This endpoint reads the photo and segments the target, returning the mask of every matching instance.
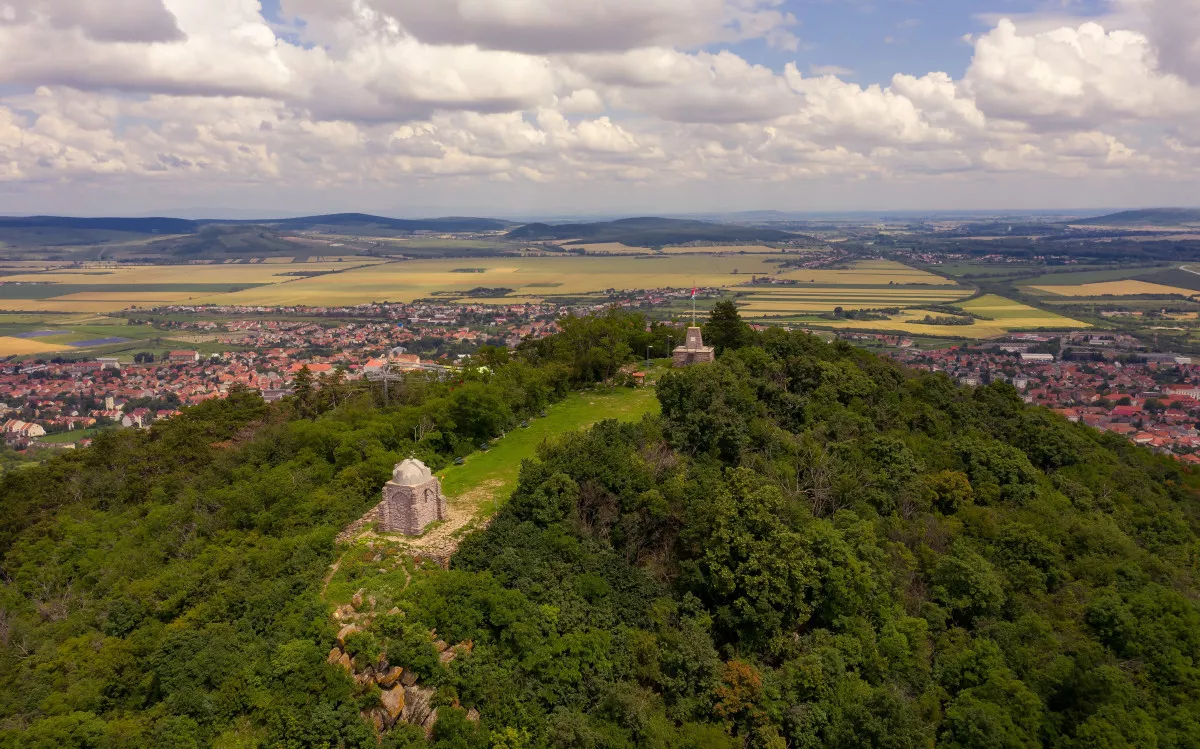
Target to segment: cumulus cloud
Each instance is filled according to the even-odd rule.
[[[1164,71],[1183,77],[1194,85],[1200,85],[1200,0],[1142,0],[1136,4],[1148,17],[1148,33],[1157,50],[1160,63]]]
[[[174,17],[163,4],[163,0],[109,0],[99,3],[88,0],[2,0],[0,4],[0,26],[26,25],[37,22],[61,31],[78,31],[87,39],[103,42],[161,42],[179,40],[181,36]]]
[[[422,41],[430,44],[475,45],[485,48],[540,54],[620,51],[649,46],[695,47],[709,42],[766,37],[786,31],[786,27],[795,23],[794,17],[777,9],[781,0],[567,0],[374,0],[369,5],[377,12],[380,24],[392,21]],[[349,17],[361,6],[351,0],[320,0],[325,9],[316,8],[317,0],[286,0],[283,7],[287,12],[302,17],[314,11],[327,17]],[[789,39],[776,35],[777,42],[787,47]]]
[[[432,181],[467,185],[473,180],[571,185],[607,180],[682,185],[699,181],[757,181],[959,179],[972,174],[1147,174],[1183,176],[1200,164],[1200,137],[1192,123],[1200,105],[1195,79],[1194,0],[1135,0],[1142,23],[1060,21],[1029,24],[997,19],[992,30],[972,38],[973,59],[961,80],[943,72],[896,75],[881,85],[843,81],[848,71],[832,66],[770,68],[725,49],[722,43],[751,37],[781,49],[795,48],[797,19],[777,0],[283,0],[284,25],[267,23],[256,0],[113,0],[103,18],[87,0],[0,0],[0,83],[23,84],[35,92],[0,97],[0,182],[105,181],[190,185],[308,184],[315,190]]]
[[[1093,124],[1115,117],[1135,119],[1175,116],[1196,110],[1197,95],[1182,78],[1159,70],[1152,46],[1143,34],[1125,30],[1107,31],[1097,23],[1085,23],[1076,28],[1064,27],[1023,36],[1011,21],[1001,20],[996,28],[976,41],[974,58],[964,81],[983,112],[1005,118],[1023,120],[1054,126]]]

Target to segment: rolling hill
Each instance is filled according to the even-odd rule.
[[[517,225],[512,222],[488,218],[452,217],[413,220],[392,218],[355,213],[346,213],[285,219],[241,220],[194,220],[158,217],[142,218],[85,218],[52,216],[0,217],[0,240],[15,245],[41,246],[87,244],[156,235],[179,235],[196,234],[212,227],[234,227],[261,226],[283,231],[323,230],[368,236],[384,233],[475,233],[503,231]]]
[[[1093,218],[1070,222],[1075,225],[1098,226],[1152,226],[1171,227],[1200,225],[1200,209],[1190,208],[1157,208],[1126,211]]]
[[[507,238],[534,241],[551,241],[574,240],[568,243],[618,243],[638,247],[650,247],[699,241],[706,242],[753,242],[757,241],[776,242],[797,239],[799,235],[772,229],[711,223],[702,221],[641,217],[606,222],[553,225],[538,223],[528,224],[507,233]]]
[[[476,233],[500,231],[514,227],[516,223],[496,219],[465,217],[448,217],[416,220],[396,219],[356,213],[346,213],[296,218],[273,221],[247,221],[235,222],[241,224],[263,224],[287,230],[333,229],[350,233],[364,233],[371,230],[386,230],[390,232],[411,233],[423,232],[444,233]]]

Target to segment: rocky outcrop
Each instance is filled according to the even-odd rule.
[[[374,664],[359,663],[346,652],[345,640],[361,630],[359,625],[349,623],[339,631],[336,644],[328,654],[327,662],[344,668],[363,691],[376,685],[380,690],[380,705],[362,713],[362,717],[371,723],[378,733],[384,733],[400,722],[421,727],[429,737],[437,720],[438,710],[432,704],[436,693],[435,688],[419,686],[417,675],[410,670],[389,664],[385,654]],[[439,661],[445,666],[464,654],[472,652],[474,644],[470,640],[451,646],[441,640],[434,639],[434,647],[439,653]],[[478,711],[471,710],[468,717],[475,721],[479,720]],[[437,638],[435,631],[430,638]]]
[[[395,687],[383,691],[380,699],[381,705],[390,723],[388,724],[394,724],[397,719],[401,717],[407,708],[406,691],[404,687]]]
[[[404,696],[404,705],[401,717],[404,722],[424,728],[427,737],[431,734],[437,719],[437,709],[431,705],[436,691],[432,688],[424,688],[414,685],[403,688]]]
[[[393,667],[378,676],[377,683],[382,687],[389,688],[399,683],[405,669],[398,667]]]

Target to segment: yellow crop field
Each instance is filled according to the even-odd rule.
[[[844,269],[791,271],[787,276],[801,282],[794,286],[747,285],[750,276],[775,274],[779,266],[762,254],[721,254],[714,246],[709,252],[600,256],[550,256],[388,261],[360,259],[350,262],[71,267],[5,277],[9,281],[62,284],[62,293],[46,299],[0,299],[0,309],[13,311],[102,312],[163,304],[350,305],[376,301],[406,302],[438,296],[451,300],[478,288],[511,288],[508,297],[471,298],[469,303],[504,304],[540,301],[546,297],[575,296],[641,289],[701,287],[731,289],[745,294],[746,312],[757,317],[847,308],[902,307],[961,299],[971,292],[950,280],[889,261],[867,261]],[[214,292],[203,285],[258,285],[235,292]],[[336,271],[315,277],[287,275],[299,271]],[[35,293],[53,295],[54,287],[38,287]]]
[[[666,246],[657,251],[644,247],[633,247],[618,243],[590,243],[574,245],[565,245],[558,243],[567,250],[582,249],[590,253],[618,255],[695,254],[783,254],[784,250],[763,245],[677,246]]]
[[[1113,296],[1148,295],[1168,295],[1175,294],[1191,297],[1198,293],[1193,290],[1136,280],[1121,280],[1078,285],[1054,285],[1034,286],[1031,287],[1054,295],[1073,297]]]
[[[903,308],[917,305],[942,304],[955,301],[967,295],[968,291],[948,295],[923,297],[913,296],[898,297],[880,296],[851,291],[839,294],[817,295],[806,297],[782,297],[752,295],[738,300],[739,309],[746,318],[755,318],[831,311],[837,307],[850,310],[898,307]]]
[[[0,356],[27,355],[59,352],[73,349],[71,347],[39,342],[34,339],[26,339],[4,336],[0,340]]]
[[[754,257],[682,256],[612,258],[590,257],[565,257],[492,258],[406,261],[229,294],[216,295],[203,300],[211,303],[244,304],[356,304],[377,301],[405,302],[432,296],[433,292],[464,292],[481,287],[514,289],[510,297],[493,303],[512,303],[514,297],[538,297],[595,293],[611,289],[624,290],[672,287],[731,287],[743,282],[749,273],[768,273],[773,267]]]
[[[1088,324],[1035,308],[996,295],[987,295],[955,306],[993,320],[977,320],[974,325],[954,326],[925,325],[918,322],[931,313],[921,310],[906,310],[886,321],[826,320],[811,323],[814,327],[829,328],[848,328],[933,336],[960,337],[978,339],[999,337],[1015,331],[1040,328],[1074,329],[1090,327]],[[860,307],[841,305],[847,309],[855,309]]]
[[[98,269],[60,269],[44,273],[29,273],[5,277],[3,281],[10,282],[103,285],[206,284],[278,283],[296,278],[280,274],[291,272],[291,265],[199,264],[182,266],[178,265],[130,266]],[[353,263],[313,263],[295,264],[295,269],[306,272],[321,271],[337,271],[378,261],[367,260]]]
[[[652,253],[652,249],[641,247],[634,247],[615,242],[605,243],[592,243],[573,245],[566,245],[562,242],[557,242],[556,244],[563,246],[565,250],[582,250],[591,253],[622,255],[629,254],[643,255]]]
[[[986,295],[958,305],[962,309],[986,317],[992,318],[995,323],[999,323],[1009,330],[1035,328],[1057,328],[1066,329],[1091,327],[1089,324],[1071,319],[1055,313],[1028,306],[1012,300],[994,295]],[[977,324],[988,325],[991,321],[981,321]]]

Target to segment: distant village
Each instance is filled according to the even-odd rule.
[[[1186,355],[1145,352],[1134,337],[1081,332],[1014,334],[1003,340],[982,345],[922,351],[902,342],[893,359],[914,368],[945,373],[966,386],[981,386],[997,381],[1009,382],[1021,393],[1025,402],[1051,408],[1073,422],[1080,422],[1121,436],[1191,464],[1200,464],[1200,368]]]
[[[158,358],[140,356],[133,362],[110,357],[70,361],[27,361],[0,368],[0,424],[6,444],[17,449],[86,447],[96,427],[144,428],[175,415],[181,408],[224,395],[236,385],[260,391],[268,401],[288,395],[295,374],[304,366],[317,376],[339,369],[347,379],[381,379],[386,373],[445,372],[481,345],[510,346],[556,333],[562,315],[598,311],[614,304],[611,298],[593,305],[568,307],[550,303],[501,305],[434,303],[360,305],[352,307],[168,307],[157,309],[163,340],[182,344]],[[852,343],[885,347],[892,359],[914,368],[945,373],[963,385],[978,386],[1001,380],[1013,384],[1027,402],[1050,407],[1069,419],[1105,430],[1191,463],[1200,463],[1200,371],[1188,356],[1148,352],[1131,336],[1066,331],[1014,334],[998,341],[927,350],[901,335],[842,332],[837,336]],[[626,294],[614,303],[625,308],[654,308],[684,300],[689,292],[665,288]],[[204,353],[181,342],[203,345]],[[700,293],[720,295],[713,288]]]
[[[398,374],[412,371],[443,372],[483,344],[513,348],[523,340],[556,334],[560,316],[598,311],[615,304],[608,300],[594,304],[567,306],[546,303],[502,305],[435,303],[357,305],[352,307],[263,307],[171,306],[143,312],[163,318],[156,322],[164,341],[180,343],[178,348],[150,361],[141,354],[132,361],[103,356],[88,360],[20,362],[0,368],[0,425],[5,443],[12,447],[68,449],[90,445],[90,432],[101,427],[144,428],[178,413],[178,409],[224,395],[235,385],[261,391],[269,402],[287,395],[296,373],[304,366],[316,376],[340,369],[347,379],[383,379],[385,371]],[[615,299],[617,306],[632,308],[654,307],[686,298],[690,292],[674,289],[629,292]],[[187,343],[220,350],[202,354]]]

